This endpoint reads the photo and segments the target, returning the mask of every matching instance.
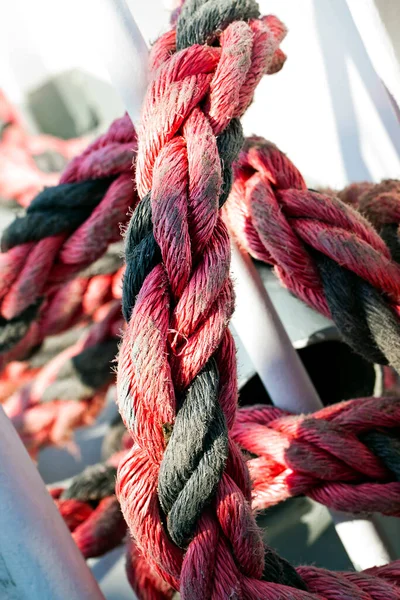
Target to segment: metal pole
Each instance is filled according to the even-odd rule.
[[[91,572],[71,536],[64,522],[48,492],[38,472],[10,421],[0,405],[0,592],[0,597],[15,600],[26,598],[43,600],[105,600]]]
[[[241,251],[234,241],[232,244],[232,274],[235,285],[236,301],[235,311],[232,322],[265,388],[267,389],[273,403],[283,409],[294,413],[313,412],[321,408],[322,404],[313,385],[296,352],[271,301],[267,291],[249,255]]]
[[[321,409],[322,404],[307,373],[297,355],[285,331],[256,270],[247,254],[233,247],[232,273],[236,288],[236,310],[233,319],[234,326],[275,405],[295,413],[306,413]],[[102,0],[102,5],[109,11],[112,4],[116,15],[124,14],[124,18],[116,18],[108,21],[108,27],[116,28],[112,35],[115,44],[120,40],[124,40],[120,47],[116,46],[114,52],[118,59],[108,63],[110,78],[115,86],[127,100],[127,109],[134,123],[137,124],[137,105],[143,100],[145,75],[143,81],[131,76],[131,59],[126,53],[127,44],[124,42],[130,38],[129,46],[138,56],[144,58],[143,47],[145,42],[128,8],[125,0]],[[366,521],[365,533],[371,544],[368,556],[364,552],[362,537],[354,541],[352,533],[348,535],[343,533],[354,529],[346,516],[346,522],[336,529],[353,563],[358,567],[365,568],[390,562],[390,555],[373,523]],[[363,530],[361,521],[357,521],[359,529]]]

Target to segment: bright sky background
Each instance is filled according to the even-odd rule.
[[[400,170],[400,133],[398,123],[386,92],[371,62],[345,0],[260,0],[261,11],[276,13],[288,25],[289,33],[283,45],[289,59],[280,74],[264,78],[257,91],[254,103],[243,120],[246,133],[256,133],[272,140],[282,148],[312,182],[338,187],[351,180],[397,177]],[[0,4],[0,19],[4,26],[0,42],[0,84],[15,101],[20,101],[24,91],[52,74],[72,68],[78,68],[106,79],[107,73],[94,35],[100,0],[71,0],[64,2],[49,0],[15,0]],[[128,0],[140,28],[147,40],[152,41],[167,27],[168,15],[161,0]]]

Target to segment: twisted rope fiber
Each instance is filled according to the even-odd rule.
[[[54,336],[70,329],[77,325],[81,326],[96,319],[96,316],[104,305],[114,298],[120,298],[122,289],[121,283],[124,269],[121,265],[121,260],[119,252],[119,244],[111,246],[102,257],[77,277],[49,294],[40,306],[36,316],[36,320],[28,325],[22,338],[14,338],[15,330],[6,326],[0,329],[0,370],[12,361],[27,359],[39,351],[44,341],[50,336]]]
[[[77,342],[85,330],[81,327],[75,327],[59,336],[55,336],[47,340],[38,352],[31,356],[28,360],[22,361],[10,361],[4,368],[0,374],[0,404],[5,401],[16,391],[33,380],[43,367],[59,353]]]
[[[122,515],[118,501],[115,495],[115,481],[117,460],[112,464],[102,463],[88,467],[73,479],[67,488],[57,488],[50,491],[62,516],[70,530],[75,541],[85,558],[91,558],[101,556],[123,543],[126,533],[127,527]]]
[[[237,448],[227,432],[232,428],[236,407],[235,353],[227,326],[233,302],[228,275],[229,247],[226,232],[216,210],[225,201],[231,182],[227,153],[232,161],[239,144],[238,117],[248,105],[259,77],[273,64],[277,71],[275,51],[284,31],[276,19],[236,21],[255,17],[253,2],[210,2],[191,1],[185,4],[177,21],[177,28],[160,39],[152,51],[153,77],[144,107],[137,166],[138,189],[142,200],[133,216],[126,237],[127,268],[124,283],[123,309],[129,324],[120,350],[118,380],[120,412],[135,443],[118,470],[117,493],[125,517],[140,551],[150,566],[185,598],[338,598],[338,586],[343,597],[400,597],[395,583],[362,575],[353,583],[353,575],[331,574],[319,569],[301,569],[302,576],[270,550],[265,549],[249,508],[250,492],[247,472]],[[146,268],[137,262],[148,259]],[[141,282],[136,273],[147,276]],[[208,42],[214,46],[192,44]]]
[[[400,262],[400,248],[399,235],[400,213],[400,182],[397,180],[383,180],[381,183],[375,184],[368,182],[355,183],[348,186],[343,190],[338,193],[339,198],[343,201],[357,208],[376,228],[389,247],[393,258],[396,262]]]
[[[233,552],[249,581],[259,581],[264,567],[264,548],[245,497],[249,498],[247,475],[237,449],[228,440],[226,418],[232,423],[236,404],[236,388],[233,344],[226,327],[234,305],[229,275],[229,241],[218,212],[218,203],[224,202],[229,191],[231,175],[230,166],[242,143],[240,127],[237,120],[251,100],[255,86],[270,64],[284,31],[276,19],[230,22],[238,8],[240,17],[253,18],[258,12],[255,3],[207,3],[202,6],[189,2],[183,8],[177,23],[176,48],[185,47],[171,56],[170,33],[153,50],[153,79],[145,104],[137,163],[137,186],[142,199],[127,231],[127,265],[124,283],[124,314],[129,317],[136,296],[129,277],[140,272],[135,263],[135,249],[152,231],[164,263],[153,266],[157,259],[153,252],[129,325],[129,335],[125,337],[121,350],[119,369],[119,402],[122,415],[136,443],[119,470],[118,494],[124,514],[143,554],[162,575],[177,587],[179,577],[183,597],[208,597],[224,587],[225,559],[229,560],[228,540],[234,545]],[[270,551],[266,553],[271,578],[304,587],[294,570]],[[188,35],[192,43],[209,39],[222,29],[221,46],[193,45],[186,50]],[[164,434],[174,420],[175,391],[182,396],[171,437],[165,450]],[[242,586],[240,571],[231,558],[230,588],[239,590]],[[190,33],[184,22],[200,6],[201,15],[195,16],[204,26]],[[136,498],[133,506],[135,475],[146,499],[146,518],[140,516],[142,499]],[[205,554],[200,538],[211,535],[215,540],[215,557]],[[208,571],[208,577],[202,577],[190,555],[199,551],[204,555],[201,570]],[[221,495],[215,509],[202,510],[215,494],[217,486]],[[158,498],[167,517],[168,538],[162,524],[158,508]],[[231,529],[220,511],[231,511],[236,526]],[[203,291],[201,302],[194,302],[196,289]],[[180,548],[185,548],[193,534],[194,538],[184,557]],[[160,374],[154,381],[148,380],[152,370]],[[231,466],[223,473],[228,454]],[[221,178],[221,162],[225,167],[225,179]],[[221,136],[220,149],[216,143],[215,135]],[[141,481],[140,472],[145,469],[146,479]],[[211,564],[216,561],[213,582]],[[170,319],[169,304],[175,309]],[[169,197],[161,190],[173,190]],[[167,329],[172,336],[167,345]],[[220,198],[222,182],[225,196]]]
[[[103,462],[88,467],[72,479],[67,488],[53,488],[50,492],[78,547],[86,558],[101,556],[123,543],[126,535],[127,527],[115,495],[115,482],[118,464],[132,445],[132,441],[121,421],[119,420],[112,424],[104,438],[102,448]]]
[[[247,461],[252,481],[252,508],[256,510],[265,509],[290,497],[306,494],[313,499],[334,509],[353,513],[376,512],[397,516],[400,510],[400,455],[399,422],[400,400],[396,398],[368,398],[349,401],[325,408],[311,415],[295,416],[274,407],[261,405],[239,408],[232,431],[233,438],[243,451],[258,456]],[[93,503],[114,496],[116,468],[133,443],[121,421],[113,422],[104,440],[102,452],[105,462],[87,468],[74,478],[67,489],[52,491],[53,498],[57,498],[60,512],[72,531],[85,522],[90,521],[83,529],[82,537],[75,540],[82,551],[81,539],[86,541],[85,557],[94,556],[93,546],[100,556],[122,542],[123,537],[110,537],[110,547],[103,532],[113,531],[117,509],[110,500],[103,503],[92,520]],[[147,591],[159,585],[159,579],[132,543],[128,550],[135,555],[128,560],[128,577],[140,597],[148,597],[141,591],[141,585],[145,579]],[[102,546],[98,546],[98,539],[102,540]]]
[[[79,426],[91,424],[104,405],[106,393],[114,381],[111,364],[117,352],[118,338],[123,321],[121,315],[119,302],[115,300],[107,305],[103,306],[99,316],[100,320],[83,333],[76,343],[61,352],[39,371],[33,380],[14,393],[3,405],[5,410],[21,437],[31,455],[35,457],[39,450],[48,444],[68,445],[71,439],[72,431]]]
[[[331,474],[340,462],[333,453],[344,455],[337,448],[346,444],[347,454],[354,451],[354,443],[350,432],[355,430],[358,438],[365,442],[368,436],[373,441],[370,445],[376,454],[383,456],[383,462],[391,469],[392,456],[386,433],[396,430],[398,422],[399,400],[370,398],[346,402],[319,411],[311,416],[294,416],[274,407],[264,406],[244,407],[239,410],[232,432],[235,440],[245,450],[259,455],[264,460],[252,459],[247,462],[253,479],[253,508],[265,508],[285,499],[290,495],[302,494],[312,481],[317,482],[315,472],[306,456],[310,451],[315,456],[315,447],[319,452],[319,463],[316,471],[324,477],[327,473]],[[104,441],[107,461],[87,468],[72,480],[67,489],[57,488],[50,491],[79,548],[86,558],[103,555],[124,542],[126,526],[115,500],[114,491],[116,468],[130,445],[125,429],[118,420],[110,429]],[[171,598],[174,590],[160,579],[147,563],[131,540],[128,547],[127,575],[132,587],[142,600]],[[393,465],[393,471],[399,480],[399,444],[397,436],[397,461]],[[371,502],[371,507],[376,506],[377,494],[363,497],[361,502]],[[329,486],[325,493],[317,495],[314,499],[324,503],[330,492]],[[338,426],[342,435],[335,446],[332,442],[332,436],[336,434]],[[397,582],[396,564],[383,568],[390,569]],[[332,577],[330,573],[319,569],[317,576]],[[282,449],[284,445],[289,457],[282,462]],[[373,439],[376,433],[381,443],[377,450]],[[315,430],[315,422],[331,426]],[[371,462],[364,452],[357,460]],[[333,507],[342,510],[350,507],[342,503]],[[313,427],[300,428],[307,420]],[[327,449],[333,448],[332,455],[328,454]],[[265,477],[266,472],[271,476],[268,481]],[[360,499],[359,492],[356,487],[354,491]],[[392,501],[398,501],[392,492]],[[343,577],[334,573],[335,579]],[[353,586],[348,593],[355,593]],[[351,573],[343,575],[351,579]],[[380,493],[386,493],[383,486]],[[288,470],[293,476],[292,482]],[[291,468],[286,465],[291,461]],[[297,463],[294,469],[293,460]]]
[[[275,407],[261,406],[245,407],[238,411],[232,434],[234,440],[244,450],[257,458],[250,458],[247,463],[252,481],[253,509],[264,509],[290,497],[304,494],[332,509],[356,513],[380,512],[387,515],[400,516],[400,440],[399,436],[400,402],[398,398],[367,398],[344,402],[324,408],[311,415],[294,416]]]
[[[103,555],[122,543],[126,532],[126,525],[115,501],[114,490],[116,468],[129,447],[129,438],[125,437],[126,429],[117,421],[106,435],[107,461],[90,467],[73,479],[67,489],[58,488],[50,491],[79,548],[86,558]],[[303,442],[303,453],[298,449],[292,455],[295,459],[310,450],[300,435],[294,436],[294,429],[307,420],[321,422],[341,427],[347,434],[355,428],[359,437],[369,435],[373,432],[394,430],[398,419],[399,401],[391,399],[379,400],[370,398],[347,402],[324,409],[308,417],[294,417],[274,407],[262,406],[247,407],[240,409],[232,432],[236,441],[246,450],[260,454],[266,459],[260,468],[255,466],[257,459],[248,461],[251,474],[265,471],[266,461],[270,466],[269,471],[277,471],[276,451],[279,444],[276,437],[271,437],[271,432],[278,433],[289,442],[288,450]],[[159,578],[138,550],[132,540],[128,546],[127,574],[132,587],[142,600],[171,598],[174,590]],[[269,481],[267,490],[256,480],[253,492],[253,506],[263,508],[287,498],[287,494],[276,495],[276,488],[282,484],[276,472],[274,480]],[[354,574],[333,574],[322,570],[307,572],[305,576],[322,578],[327,586],[331,582],[334,590],[336,585],[343,586],[343,577],[351,581]],[[361,588],[350,587],[347,582],[341,592],[341,597],[372,598],[366,594],[359,596]],[[332,438],[323,429],[325,444],[317,445],[312,437],[313,445],[318,448],[332,446]],[[303,493],[306,476],[298,471],[297,493]],[[393,580],[399,581],[395,563],[383,568],[386,572],[390,570]],[[374,583],[369,571],[363,573],[363,577],[368,574],[368,585],[372,587]],[[308,445],[314,429],[306,428]],[[331,469],[327,460],[323,465],[323,473]],[[381,450],[387,451],[386,439]],[[325,497],[318,496],[317,501],[324,501]],[[396,405],[394,410],[389,410],[394,401]],[[384,592],[388,593],[388,588],[384,585]],[[331,435],[337,429],[331,428]]]
[[[391,364],[399,373],[400,365],[400,326],[399,322],[400,268],[392,258],[389,249],[373,227],[358,213],[332,195],[318,193],[308,189],[300,173],[283,153],[273,144],[255,136],[247,141],[235,166],[235,183],[225,213],[233,232],[253,257],[274,265],[276,273],[285,286],[302,300],[326,316],[333,319],[343,338],[353,349],[369,361],[381,364]]]
[[[113,123],[107,132],[87,148],[85,152],[70,162],[61,178],[60,185],[43,190],[30,204],[24,216],[16,219],[5,231],[2,238],[2,249],[4,253],[0,255],[0,267],[2,274],[0,285],[0,340],[3,344],[0,350],[6,351],[25,336],[31,323],[35,318],[42,298],[58,288],[102,256],[110,244],[120,238],[119,224],[126,219],[127,210],[136,206],[137,196],[132,185],[132,159],[136,144],[136,134],[129,117],[126,115]]]

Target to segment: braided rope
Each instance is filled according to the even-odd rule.
[[[120,238],[119,223],[126,221],[128,209],[136,206],[137,198],[132,185],[132,159],[136,144],[136,134],[129,117],[126,115],[113,123],[107,133],[90,145],[84,153],[72,160],[62,175],[60,185],[43,190],[30,204],[24,216],[16,219],[5,231],[2,238],[2,248],[4,253],[0,255],[0,268],[2,275],[0,286],[0,339],[8,340],[6,351],[25,336],[43,298],[58,288],[102,256],[110,244]]]
[[[274,459],[279,442],[270,433],[281,435],[281,446],[286,445],[294,451],[292,455],[308,468],[310,463],[303,458],[312,447],[326,451],[324,464],[320,459],[324,474],[336,467],[340,459],[330,466],[328,450],[333,447],[333,451],[343,456],[343,436],[338,445],[332,444],[332,434],[336,433],[338,426],[347,436],[355,429],[358,438],[364,439],[374,431],[384,431],[385,443],[381,446],[386,454],[385,460],[393,458],[387,452],[387,432],[395,429],[398,418],[399,400],[360,399],[326,408],[308,417],[293,417],[274,407],[262,406],[239,409],[233,432],[235,439],[247,450],[260,452],[260,441],[263,449],[268,448],[266,458],[270,464],[270,471],[276,469],[277,463]],[[84,472],[73,479],[67,490],[57,489],[51,492],[78,546],[86,558],[102,555],[122,543],[125,532],[122,517],[113,498],[116,468],[126,452],[125,429],[117,421],[105,437],[112,443],[105,446],[118,451],[125,445],[125,451],[112,454],[107,462],[87,468]],[[369,569],[361,574],[345,573],[334,573],[321,569],[299,567],[298,571],[307,582],[314,593],[322,593],[324,598],[371,598],[398,597],[399,561],[378,569]],[[130,540],[127,550],[127,573],[130,584],[140,600],[159,599],[170,599],[175,592],[149,565],[134,543]],[[274,494],[280,478],[269,484],[269,503],[264,503],[263,491],[256,480],[252,503],[260,508],[284,499],[282,495],[278,498]],[[307,420],[335,427],[306,428],[306,440],[297,426]],[[346,438],[346,449],[354,452],[354,444]],[[266,429],[260,437],[256,435],[261,426]],[[251,465],[258,460],[249,460],[252,475],[254,471]],[[300,471],[296,475],[305,478],[305,474]]]
[[[138,458],[139,480],[149,465],[153,488],[158,475],[159,497],[174,546],[162,531],[163,524],[154,506],[146,513],[151,519],[144,526],[154,537],[146,549],[165,546],[161,559],[151,556],[151,565],[176,587],[179,575],[183,581],[183,595],[188,598],[204,592],[221,598],[232,592],[237,597],[315,598],[337,598],[337,588],[345,598],[398,598],[399,564],[362,574],[333,574],[320,569],[300,568],[297,575],[291,567],[267,550],[265,576],[278,584],[260,580],[260,540],[246,506],[250,487],[237,449],[229,438],[227,428],[232,426],[236,393],[232,373],[225,372],[234,365],[232,340],[224,330],[232,309],[232,294],[227,279],[228,252],[225,231],[216,214],[217,205],[222,206],[228,194],[232,177],[230,165],[242,142],[237,117],[248,106],[254,87],[265,68],[265,57],[270,51],[268,72],[274,72],[282,65],[282,54],[276,47],[282,31],[277,20],[249,21],[252,40],[243,24],[258,15],[255,2],[200,2],[193,0],[183,9],[177,21],[177,32],[168,33],[153,51],[153,66],[156,74],[142,134],[142,163],[139,178],[143,199],[127,232],[127,273],[125,279],[124,314],[131,319],[131,333],[135,334],[126,370],[139,375],[134,382],[121,382],[124,414],[136,441],[123,467],[130,486],[132,457]],[[53,200],[50,192],[34,204],[24,224],[15,223],[4,238],[4,245],[21,244],[26,234],[31,242],[43,235],[42,211]],[[136,415],[128,404],[129,398],[150,387],[150,393],[162,390],[161,401],[173,400],[165,412],[172,419],[146,423],[142,405],[135,405]],[[385,463],[397,452],[397,440],[369,433],[369,444]],[[197,57],[195,52],[175,61],[168,54],[195,44],[208,44],[209,56],[199,56],[204,65],[190,64]],[[67,211],[58,219],[49,219],[48,224],[60,234],[77,224],[67,216]],[[142,366],[150,356],[168,379],[148,385],[154,364]],[[181,111],[159,135],[165,117],[159,107],[174,108],[177,102]],[[96,195],[101,185],[81,187],[83,194],[96,204]],[[377,241],[360,224],[356,234],[372,245]],[[150,397],[143,404],[153,415],[164,416]],[[382,272],[389,266],[385,263],[377,277],[385,295],[390,295]],[[159,339],[167,357],[161,358],[150,350]],[[27,305],[22,324],[32,319],[32,304]],[[69,188],[71,209],[78,188]],[[139,318],[147,317],[145,333],[140,331]],[[279,585],[283,583],[308,589],[310,593]],[[378,468],[369,455],[368,469]],[[238,533],[247,533],[247,539],[236,540]],[[210,542],[215,554],[206,557]],[[206,139],[195,149],[204,130]],[[159,434],[154,443],[149,437],[155,432]],[[393,451],[387,457],[388,439]],[[387,249],[378,248],[388,260]],[[182,562],[181,548],[188,548]],[[179,410],[175,420],[175,396]],[[356,259],[350,256],[349,262],[353,268]],[[169,103],[172,82],[176,84]],[[89,533],[79,542],[84,546]],[[203,568],[211,573],[207,581]],[[175,464],[181,451],[183,460]],[[166,211],[161,203],[167,198]],[[97,510],[87,513],[88,520]],[[257,552],[249,555],[255,544]],[[162,594],[171,595],[169,587]],[[177,255],[182,263],[174,264]],[[147,342],[144,350],[137,346]],[[232,79],[227,86],[227,73]],[[185,198],[187,182],[190,190]],[[178,239],[181,227],[184,235]]]
[[[135,443],[119,468],[117,490],[124,515],[139,547],[151,567],[175,588],[179,587],[183,598],[269,597],[290,598],[313,598],[334,576],[311,568],[300,580],[292,568],[269,550],[265,552],[247,507],[248,485],[241,460],[227,433],[232,426],[235,409],[234,354],[231,340],[224,327],[230,315],[230,296],[226,294],[222,266],[230,259],[221,242],[216,204],[221,205],[219,168],[221,151],[211,136],[231,129],[241,87],[238,78],[243,76],[246,34],[243,23],[224,21],[241,3],[194,2],[185,3],[178,17],[176,47],[182,49],[174,54],[174,32],[167,34],[153,51],[153,79],[145,102],[138,157],[138,190],[142,199],[127,231],[126,249],[127,269],[124,284],[123,310],[129,324],[120,352],[118,383],[120,411]],[[368,586],[372,597],[383,597],[383,592],[398,596],[397,586],[376,580],[354,584],[349,575],[336,575],[335,588],[356,591],[355,598]],[[221,30],[219,64],[205,87],[200,68],[218,47],[214,31]],[[223,62],[228,57],[233,61],[241,53],[240,68],[232,62],[228,71]],[[214,46],[185,46],[197,41],[213,42]],[[222,173],[225,195],[230,186]],[[240,37],[228,48],[240,26]],[[210,239],[216,252],[207,254]],[[332,597],[332,584],[323,597]],[[229,119],[221,118],[229,106]],[[224,290],[224,303],[217,301]],[[224,171],[230,162],[223,160]],[[203,333],[208,320],[210,328]]]
[[[390,363],[396,370],[400,371],[400,327],[399,320],[400,268],[392,259],[388,248],[382,239],[360,214],[333,196],[308,190],[301,175],[289,160],[275,145],[260,138],[248,139],[235,166],[235,183],[225,213],[231,228],[241,243],[254,257],[274,265],[275,271],[285,286],[312,307],[334,320],[344,340],[356,351],[372,362],[383,364]]]
[[[399,225],[400,221],[400,182],[396,180],[385,180],[378,184],[364,182],[352,184],[348,186],[338,194],[342,201],[353,204],[376,228],[387,244],[395,261],[400,263]]]
[[[398,435],[400,419],[400,402],[398,398],[369,398],[348,401],[327,407],[311,415],[293,416],[275,407],[265,406],[246,407],[239,411],[232,432],[233,437],[243,450],[257,456],[247,461],[252,481],[253,509],[265,508],[293,496],[305,494],[311,498],[333,509],[355,513],[380,512],[387,515],[400,516],[400,440]]]
[[[122,324],[119,301],[113,301],[102,307],[100,320],[83,333],[75,343],[61,352],[42,368],[32,381],[15,392],[3,405],[31,455],[35,456],[42,447],[51,444],[68,445],[73,429],[83,425],[91,424],[103,406],[107,391],[114,381],[111,364],[117,352],[119,334]]]
[[[122,280],[124,268],[120,266],[120,258],[114,254],[106,253],[101,259],[92,265],[92,269],[87,271],[50,294],[41,305],[33,322],[23,325],[16,319],[17,329],[16,333],[12,321],[0,330],[1,334],[0,355],[0,369],[5,367],[11,361],[27,359],[37,352],[48,337],[56,335],[68,330],[75,326],[98,320],[104,306],[110,301],[121,297]],[[91,272],[97,273],[90,277]]]
[[[72,536],[85,558],[91,558],[101,556],[123,543],[127,528],[120,509],[118,501],[115,496],[115,485],[116,467],[105,463],[88,467],[80,474],[74,477],[67,488],[57,488],[50,491],[60,512],[71,532]]]
[[[229,240],[217,209],[226,199],[231,183],[231,163],[243,142],[238,119],[250,102],[256,85],[271,64],[285,29],[273,18],[237,22],[236,18],[253,19],[257,10],[255,2],[212,2],[186,2],[176,24],[176,52],[171,53],[171,33],[160,39],[152,53],[153,76],[144,105],[137,162],[137,188],[142,199],[127,230],[123,307],[125,316],[130,319],[120,352],[118,381],[120,411],[135,444],[119,468],[117,491],[123,512],[140,550],[151,566],[187,598],[223,597],[222,588],[240,591],[253,581],[267,589],[270,584],[260,580],[265,566],[268,579],[301,588],[305,587],[291,566],[264,547],[248,505],[249,493],[247,474],[237,449],[229,439],[236,409],[236,372],[233,342],[226,327],[234,305],[229,277]],[[132,276],[142,272],[148,277],[135,288],[132,284]],[[186,46],[205,39],[221,45]],[[159,509],[159,501],[166,519],[167,535]],[[146,255],[148,268],[137,264]]]

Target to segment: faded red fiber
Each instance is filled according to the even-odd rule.
[[[103,316],[86,331],[85,330],[76,343],[61,352],[43,367],[31,382],[19,389],[7,399],[3,406],[31,455],[35,457],[38,451],[46,445],[71,445],[72,431],[78,427],[92,424],[103,407],[107,390],[113,382],[110,363],[110,376],[108,382],[101,387],[94,389],[79,380],[73,370],[65,376],[64,371],[75,357],[83,351],[118,335],[123,323],[118,300],[102,307]]]
[[[129,117],[126,115],[114,122],[106,133],[90,145],[82,154],[71,161],[61,177],[60,183],[69,183],[110,176],[116,176],[99,205],[95,208],[89,218],[72,234],[51,236],[36,242],[27,243],[13,248],[0,256],[0,268],[3,275],[0,285],[0,314],[7,319],[15,317],[40,297],[54,291],[104,254],[110,243],[120,240],[120,223],[126,221],[128,210],[135,207],[138,200],[131,182],[134,175],[132,168],[133,153],[136,148],[136,134]]]
[[[292,496],[305,495],[333,509],[354,513],[380,512],[387,515],[400,516],[400,481],[369,448],[367,440],[363,441],[363,435],[375,431],[397,435],[400,421],[400,402],[398,398],[366,398],[344,402],[327,407],[310,415],[295,416],[274,407],[264,406],[245,407],[238,411],[236,421],[232,431],[234,439],[244,451],[257,456],[247,461],[252,481],[252,505],[254,509],[263,509],[283,501]]]
[[[229,200],[224,211],[229,226],[241,245],[254,257],[274,265],[276,273],[285,286],[312,307],[329,317],[330,314],[321,281],[308,247],[314,248],[361,277],[389,298],[396,310],[400,299],[400,267],[392,261],[389,250],[378,234],[360,214],[330,194],[325,195],[308,190],[302,176],[286,156],[273,144],[261,138],[254,137],[247,140],[235,167],[235,180]]]

